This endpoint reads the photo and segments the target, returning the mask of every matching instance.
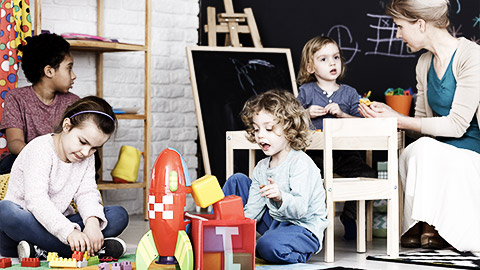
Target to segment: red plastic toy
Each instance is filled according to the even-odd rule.
[[[99,258],[99,261],[102,262],[107,262],[118,261],[118,258],[114,258],[110,256],[105,257]]]
[[[191,193],[190,176],[185,162],[180,154],[175,149],[167,148],[160,153],[155,162],[151,176],[151,182],[149,192],[149,220],[150,226],[159,257],[158,263],[165,264],[171,264],[176,263],[174,255],[179,230],[186,230],[186,225],[190,222],[184,220],[184,208],[186,204],[186,194]]]
[[[72,253],[72,258],[76,259],[78,261],[83,261],[83,252],[78,251],[74,251],[73,255]]]
[[[21,262],[21,266],[24,267],[38,267],[40,266],[40,262],[39,258],[23,258]]]
[[[11,258],[0,258],[0,268],[4,268],[11,267],[12,265]]]

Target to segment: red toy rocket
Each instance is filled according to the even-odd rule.
[[[186,230],[186,225],[190,222],[184,220],[184,208],[186,204],[186,194],[191,192],[190,176],[185,161],[178,151],[172,148],[167,148],[160,153],[155,162],[152,172],[149,193],[149,207],[148,212],[150,226],[159,257],[158,263],[167,264],[171,264],[176,263],[174,255],[177,240],[178,230]]]

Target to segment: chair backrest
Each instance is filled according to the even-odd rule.
[[[324,131],[324,175],[326,189],[332,185],[333,175],[333,163],[332,154],[333,150],[387,150],[388,160],[388,180],[392,182],[392,185],[397,185],[398,177],[398,153],[397,153],[399,142],[397,136],[397,122],[396,118],[345,118],[341,119],[324,119],[323,123]]]
[[[247,140],[246,135],[247,135],[246,131],[227,131],[226,134],[226,178],[230,177],[234,172],[234,150],[249,150],[249,174],[250,178],[255,166],[255,151],[260,149],[258,145]]]

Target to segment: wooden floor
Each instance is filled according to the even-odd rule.
[[[345,241],[342,239],[343,233],[343,227],[337,217],[335,225],[335,263],[323,263],[324,256],[323,251],[315,255],[308,261],[308,264],[317,265],[319,269],[339,266],[366,269],[398,270],[399,269],[426,270],[428,269],[435,270],[443,269],[440,267],[436,267],[384,262],[365,260],[368,255],[386,254],[386,240],[382,238],[374,238],[374,241],[367,244],[367,253],[356,253],[356,241]],[[127,242],[127,253],[135,253],[136,246],[145,232],[149,231],[149,223],[145,221],[138,215],[130,216],[130,222],[128,228],[119,236]],[[175,269],[174,266],[157,265],[154,261],[149,269]]]

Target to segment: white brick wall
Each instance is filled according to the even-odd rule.
[[[197,44],[198,35],[198,19],[199,5],[198,0],[153,0],[151,45],[152,59],[151,80],[152,84],[151,163],[153,165],[159,153],[166,147],[174,147],[182,154],[189,168],[192,180],[197,179],[196,170],[198,166],[195,140],[197,136],[196,121],[185,50],[185,46]],[[143,111],[144,71],[144,54],[140,52],[131,53],[109,53],[104,55],[104,97],[114,107],[140,107]],[[60,34],[68,32],[96,35],[96,0],[42,0],[42,29]],[[116,38],[121,42],[143,44],[144,40],[144,18],[145,2],[141,0],[134,1],[124,0],[105,0],[104,22],[105,37]],[[131,145],[143,151],[143,120],[120,120],[118,133],[105,145],[103,164],[106,169],[103,177],[110,178],[110,171],[115,164],[121,145]],[[74,52],[74,71],[77,76],[72,92],[82,97],[96,93],[95,56],[89,53]],[[105,204],[120,204],[127,208],[130,214],[142,212],[142,194],[141,189],[107,191],[104,195]],[[20,70],[19,87],[28,84]],[[143,162],[139,171],[139,180],[143,174]]]

